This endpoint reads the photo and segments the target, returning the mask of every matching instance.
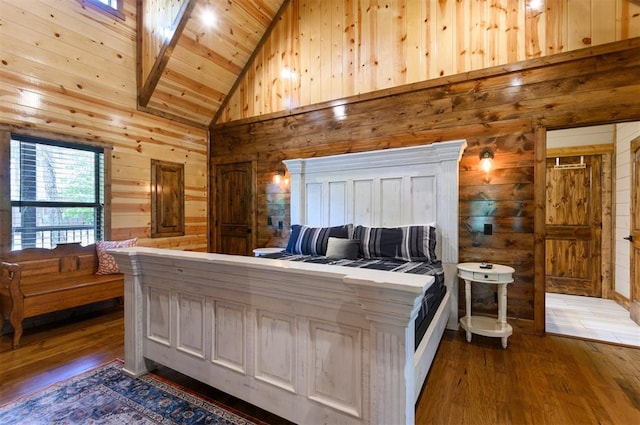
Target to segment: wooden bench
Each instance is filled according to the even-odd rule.
[[[23,332],[22,321],[26,318],[115,298],[122,298],[124,294],[124,279],[122,274],[96,275],[98,263],[95,245],[81,246],[78,242],[68,244],[60,244],[53,249],[30,248],[10,252],[2,256],[2,272],[0,282],[0,329],[3,328],[5,314],[14,329],[13,348],[17,347]]]

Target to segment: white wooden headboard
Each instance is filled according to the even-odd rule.
[[[356,225],[389,227],[407,225],[435,223],[437,231],[437,255],[443,262],[448,287],[457,301],[457,289],[456,267],[458,260],[458,163],[467,144],[464,139],[426,145],[303,159],[283,160],[290,173],[291,195],[291,223],[315,226],[332,226],[350,223]],[[453,324],[451,319],[448,327],[457,328],[457,302],[452,305]]]

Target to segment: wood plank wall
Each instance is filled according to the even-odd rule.
[[[4,129],[53,133],[103,142],[113,146],[112,169],[112,239],[139,237],[141,245],[196,250],[207,250],[207,171],[208,131],[171,121],[136,110],[136,0],[124,0],[125,21],[78,1],[48,0],[2,0],[0,18],[0,122]],[[151,239],[150,185],[151,173],[151,158],[183,163],[185,167],[186,199],[185,236]]]
[[[640,4],[624,0],[540,0],[540,9],[531,9],[526,0],[391,0],[383,2],[375,0],[291,0],[290,4],[229,102],[218,123],[280,111],[430,79],[506,64],[640,36]]]
[[[338,115],[332,101],[302,109],[290,114],[280,113],[222,124],[211,128],[211,164],[237,161],[242,158],[254,158],[257,165],[258,246],[286,241],[277,237],[275,226],[268,226],[268,215],[274,211],[288,211],[286,192],[279,200],[286,208],[272,208],[273,188],[271,180],[283,159],[318,156],[422,144],[461,138],[467,139],[468,145],[460,164],[460,261],[486,260],[511,265],[516,269],[515,284],[509,288],[508,315],[533,320],[535,287],[543,279],[544,259],[536,249],[535,240],[543,241],[544,226],[534,226],[544,207],[544,188],[545,128],[558,128],[640,119],[640,38],[530,60],[508,67],[496,67],[345,99],[342,113]],[[488,290],[474,293],[474,308],[478,311],[495,311],[494,294]],[[488,175],[479,170],[479,153],[486,146],[495,152],[494,168]],[[484,236],[482,232],[484,223],[494,224],[493,236]],[[539,163],[543,165],[541,182]]]

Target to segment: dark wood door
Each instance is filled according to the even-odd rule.
[[[547,159],[546,174],[546,233],[545,250],[546,292],[597,297],[602,296],[601,269],[601,242],[602,208],[601,175],[602,161],[600,155],[584,156],[583,167],[563,168],[563,164],[580,164],[582,157],[563,157],[558,168],[555,158]]]
[[[630,249],[631,263],[630,287],[631,289],[631,304],[630,308],[632,321],[633,320],[640,325],[640,192],[640,138],[636,138],[631,144],[632,160],[632,166],[631,209],[631,228],[630,241],[631,245]]]
[[[215,228],[216,240],[216,251],[220,253],[242,255],[251,255],[253,247],[253,223],[254,219],[253,202],[254,200],[252,162],[242,162],[240,163],[216,165],[216,223]]]

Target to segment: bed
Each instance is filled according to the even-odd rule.
[[[444,278],[444,271],[441,261],[420,256],[418,258],[404,259],[397,255],[371,257],[370,253],[364,254],[360,248],[362,243],[356,232],[356,236],[352,235],[345,235],[340,238],[328,238],[328,248],[325,255],[314,253],[307,254],[285,250],[275,253],[266,254],[261,257],[289,261],[374,270],[420,275],[425,277],[427,284],[420,304],[420,308],[414,322],[414,348],[417,349],[430,324],[433,319],[438,308],[447,295],[447,291]],[[435,230],[432,226],[427,228]],[[419,241],[422,242],[421,234]],[[344,249],[345,246],[352,247]],[[411,226],[415,228],[420,226]]]
[[[291,183],[291,223],[309,228],[351,226],[370,229],[433,228],[436,243],[433,251],[443,273],[441,300],[431,312],[427,327],[416,337],[416,321],[423,306],[424,297],[438,287],[436,274],[405,273],[343,264],[309,261],[286,261],[274,258],[258,258],[138,247],[111,250],[125,276],[125,372],[137,377],[160,363],[297,423],[330,424],[413,424],[415,417],[415,404],[446,326],[457,330],[457,281],[455,270],[458,246],[458,162],[467,143],[460,140],[413,147],[286,161]]]

